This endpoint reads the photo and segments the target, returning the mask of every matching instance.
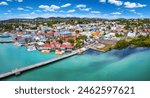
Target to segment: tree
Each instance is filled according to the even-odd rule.
[[[129,30],[131,28],[129,27],[131,26],[128,25],[124,26],[125,31],[126,30]]]
[[[68,42],[72,44],[73,46],[74,44],[74,39],[68,39]]]
[[[82,43],[78,42],[75,44],[75,48],[81,48],[82,47]]]
[[[121,49],[125,48],[129,46],[129,42],[128,42],[124,40],[121,40],[117,42],[114,48],[117,49]]]
[[[62,41],[64,40],[60,39],[56,41],[59,42],[61,44],[64,42]]]

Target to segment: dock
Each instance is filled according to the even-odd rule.
[[[12,40],[0,40],[0,43],[14,43],[14,41]]]
[[[78,54],[78,51],[76,50],[70,53],[56,58],[46,61],[35,64],[25,67],[13,70],[9,72],[2,74],[0,74],[0,79],[8,77],[13,75],[17,75],[23,72],[33,69],[43,66],[47,64],[48,64],[61,60],[75,55]]]

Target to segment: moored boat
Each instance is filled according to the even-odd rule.
[[[44,54],[46,54],[50,53],[50,50],[42,50],[40,51]]]
[[[23,45],[18,42],[15,42],[14,45],[20,47]]]
[[[34,45],[30,46],[27,46],[27,51],[35,51],[36,49]]]
[[[61,50],[57,50],[56,49],[55,54],[60,55],[64,54],[66,52]]]

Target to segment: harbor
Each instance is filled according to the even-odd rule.
[[[2,74],[0,74],[0,79],[8,77],[12,75],[18,75],[23,72],[36,68],[43,66],[48,64],[53,63],[57,61],[62,60],[66,58],[70,57],[77,54],[81,54],[79,52],[81,51],[76,51],[78,50],[74,51],[70,53],[56,58],[46,61],[31,65],[28,66],[23,68],[16,69],[6,73]],[[86,49],[82,51],[82,53],[86,51]]]
[[[149,80],[148,76],[149,72],[149,65],[150,63],[148,59],[149,59],[149,55],[145,55],[150,53],[149,48],[132,48],[121,50],[112,50],[104,53],[96,51],[89,49],[82,54],[83,55],[78,55],[76,54],[65,59],[62,59],[53,63],[49,63],[40,67],[36,67],[30,70],[21,72],[17,69],[25,68],[31,65],[34,65],[40,62],[43,62],[55,59],[60,57],[62,56],[57,56],[53,51],[49,54],[43,54],[39,53],[39,51],[28,52],[25,47],[16,48],[16,47],[11,45],[5,44],[1,44],[0,53],[1,57],[3,55],[4,58],[0,58],[1,60],[1,65],[0,63],[1,68],[0,70],[1,74],[14,71],[14,74],[10,76],[5,78],[1,78],[0,80],[19,81],[45,81],[52,81],[58,81],[65,80],[67,81],[74,80],[74,81],[79,80],[127,80],[125,79],[132,80]],[[122,72],[120,75],[120,71]],[[128,75],[131,74],[133,75]]]

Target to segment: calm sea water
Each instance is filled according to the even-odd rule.
[[[23,80],[32,81],[50,81],[48,80],[57,81],[62,81],[66,80],[68,81],[72,80],[79,81],[85,80],[102,81],[114,81],[118,80],[125,81],[135,81],[137,80],[146,81],[150,80],[150,48],[143,48],[139,47],[134,49],[128,48],[121,50],[114,50],[104,53],[99,52],[91,50],[88,51],[81,55],[77,55],[48,65],[38,68],[25,72],[18,76],[12,76],[5,79],[3,80],[10,80],[25,81]],[[0,44],[0,74],[10,71],[14,69],[19,68],[50,59],[57,57],[59,57],[53,53],[53,52],[49,54],[41,54],[41,53],[37,51],[31,52],[26,51],[26,47],[17,47],[12,45],[14,44]]]

